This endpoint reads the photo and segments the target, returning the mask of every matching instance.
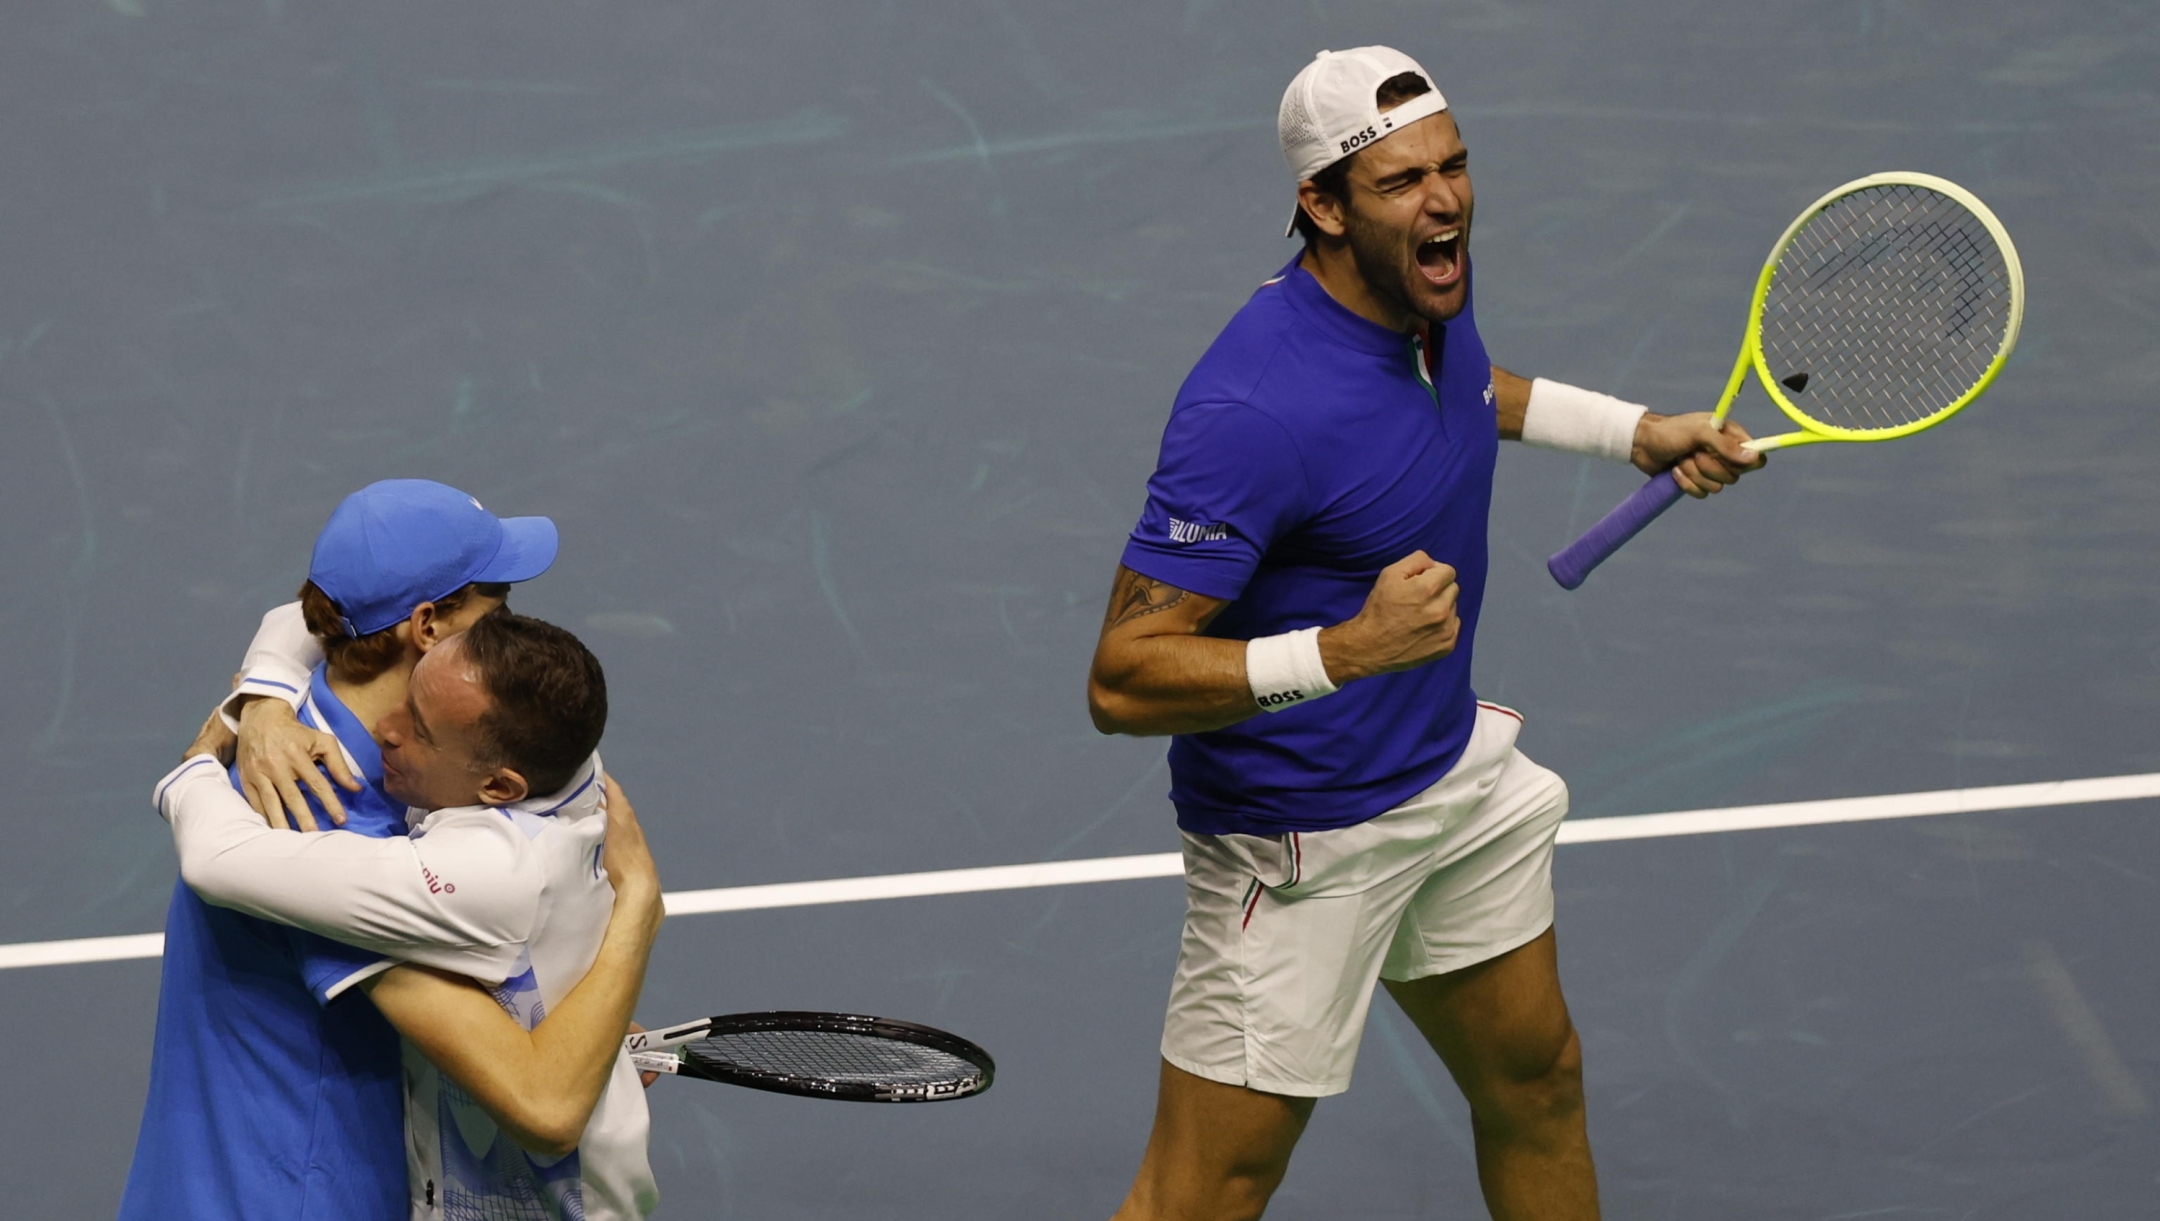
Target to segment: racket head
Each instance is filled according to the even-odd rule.
[[[1998,217],[1972,193],[1946,179],[1914,172],[1890,172],[1860,178],[1825,193],[1787,227],[1762,269],[1751,307],[1746,357],[1771,400],[1804,431],[1805,440],[1878,441],[1909,435],[1945,421],[1987,390],[2015,347],[2024,309],[2024,276],[2014,244]]]
[[[994,1083],[996,1063],[985,1049],[957,1035],[915,1023],[864,1015],[799,1011],[775,1011],[714,1017],[700,1037],[673,1044],[681,1075],[773,1092],[845,1101],[892,1103],[947,1101],[982,1093]]]

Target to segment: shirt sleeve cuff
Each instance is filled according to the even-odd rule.
[[[1251,567],[1242,558],[1225,562],[1195,562],[1197,557],[1189,553],[1172,556],[1136,539],[1129,540],[1120,559],[1124,567],[1140,575],[1202,596],[1232,601],[1239,597],[1251,576]]]
[[[223,782],[224,766],[214,757],[205,753],[191,756],[159,781],[153,791],[153,804],[161,817],[170,822],[171,816],[167,801],[173,789],[183,781],[206,766]]]
[[[323,660],[320,644],[308,633],[299,603],[288,603],[265,614],[242,662],[243,678],[218,709],[227,726],[237,733],[239,728],[237,718],[241,702],[248,697],[276,698],[297,710],[304,700],[313,668]]]
[[[357,985],[386,971],[397,964],[396,960],[386,957],[350,973],[320,991],[319,999],[324,1005],[329,1003]]]
[[[228,729],[238,734],[240,728],[239,715],[245,698],[262,697],[277,699],[294,709],[296,716],[304,697],[304,686],[298,686],[270,678],[251,675],[243,678],[241,682],[217,709],[221,719]]]

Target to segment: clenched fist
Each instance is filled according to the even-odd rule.
[[[1339,686],[1357,678],[1415,668],[1449,655],[1456,645],[1461,623],[1456,611],[1459,594],[1456,571],[1419,550],[1382,570],[1358,615],[1319,633],[1321,655],[1331,680]]]

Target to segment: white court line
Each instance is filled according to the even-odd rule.
[[[1557,834],[1560,844],[1574,844],[2104,802],[2160,797],[2160,772],[2111,777],[1565,821]],[[665,896],[667,914],[674,916],[1030,888],[1173,876],[1182,872],[1180,853],[1129,856],[672,892]],[[146,934],[0,945],[0,969],[158,957],[163,951],[163,934]]]
[[[2160,772],[2120,776],[1667,813],[1591,819],[1564,823],[1558,837],[1559,843],[1581,843],[2004,810],[2139,799],[2160,796]]]
[[[668,893],[665,898],[669,916],[1053,886],[1171,876],[1182,873],[1180,853],[1165,853],[802,882],[757,885]]]
[[[160,957],[163,953],[164,933],[141,934],[0,945],[0,969]]]

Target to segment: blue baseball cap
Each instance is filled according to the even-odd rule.
[[[518,583],[538,576],[554,562],[558,547],[558,528],[547,517],[498,518],[467,493],[434,481],[402,479],[376,482],[343,499],[319,535],[311,558],[309,579],[343,611],[349,636],[367,636],[394,626],[421,604],[435,601],[471,583]]]

